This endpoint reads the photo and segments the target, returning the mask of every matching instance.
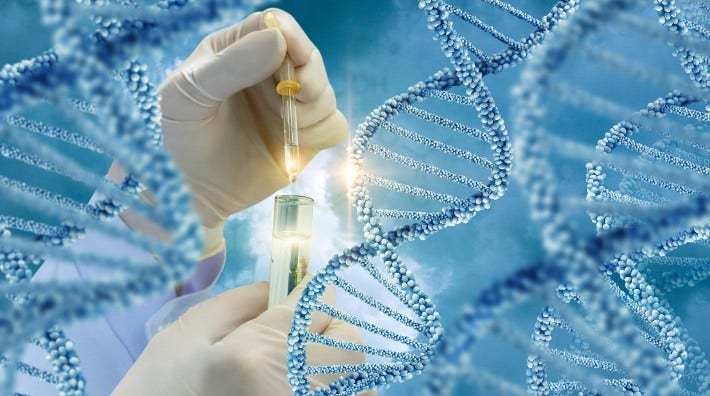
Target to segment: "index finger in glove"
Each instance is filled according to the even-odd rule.
[[[161,108],[164,119],[179,121],[201,121],[213,116],[222,101],[242,90],[257,84],[269,78],[279,67],[285,56],[286,44],[282,34],[273,28],[253,32],[243,37],[221,51],[214,53],[202,53],[186,62],[173,72],[160,86],[161,100]]]
[[[296,80],[301,84],[301,91],[294,96],[300,103],[312,103],[324,95],[329,95],[325,88],[330,85],[328,79],[324,63],[321,54],[306,34],[302,28],[290,14],[278,9],[268,9],[264,13],[272,13],[280,25],[280,29],[287,43],[287,53],[293,61],[295,66]]]
[[[316,50],[315,46],[298,23],[293,16],[286,12],[277,8],[269,8],[263,12],[259,27],[261,29],[267,28],[263,20],[263,15],[270,12],[274,15],[279,24],[279,29],[282,33],[287,43],[287,52],[293,61],[296,67],[305,65],[311,58],[312,52]]]
[[[271,12],[275,17],[279,24],[279,29],[283,35],[286,41],[288,49],[288,54],[292,59],[297,67],[306,64],[311,56],[311,54],[316,48],[296,20],[289,13],[277,8],[270,8],[260,12],[256,12],[251,14],[242,21],[226,28],[222,29],[207,36],[206,41],[215,52],[221,51],[250,33],[268,28],[263,19],[266,13]]]
[[[241,21],[237,23],[212,33],[206,37],[202,44],[206,44],[211,48],[214,53],[220,52],[251,32],[254,32],[261,29],[261,21],[263,17],[263,12],[254,12]]]
[[[292,59],[296,68],[296,80],[301,84],[301,91],[294,96],[300,103],[312,103],[324,95],[333,97],[331,102],[335,102],[332,92],[325,91],[329,83],[324,63],[321,54],[294,17],[282,10],[275,8],[271,8],[261,12],[252,14],[241,23],[214,33],[210,40],[213,50],[220,51],[251,32],[267,28],[263,17],[270,12],[276,19],[279,25],[279,30],[282,34],[286,42],[288,56]],[[270,105],[277,111],[280,105],[280,98],[272,95],[276,100],[271,101]],[[270,87],[270,94],[274,91],[274,87]]]

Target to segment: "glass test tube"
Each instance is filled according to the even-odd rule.
[[[314,200],[308,197],[296,195],[275,196],[272,244],[272,251],[270,272],[269,307],[280,303],[301,281],[307,273],[309,260],[313,210]]]

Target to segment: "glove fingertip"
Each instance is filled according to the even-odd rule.
[[[267,76],[274,74],[279,68],[286,56],[287,50],[287,42],[283,34],[279,29],[273,27],[269,27],[264,29],[252,32],[243,37],[242,40],[249,38],[253,41],[252,50],[252,54],[261,59],[263,67],[263,74]]]
[[[279,8],[268,8],[262,12],[260,27],[268,27],[264,20],[264,16],[269,13],[275,18],[279,26],[280,31],[284,34],[288,43],[288,50],[290,55],[296,66],[301,66],[307,63],[316,47],[293,16],[289,13]]]

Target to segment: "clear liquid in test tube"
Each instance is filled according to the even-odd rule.
[[[275,197],[270,276],[269,307],[280,303],[301,281],[306,276],[308,269],[312,226],[313,208],[314,200],[308,197],[296,195],[284,195]]]

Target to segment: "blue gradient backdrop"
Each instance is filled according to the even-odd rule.
[[[315,0],[287,0],[264,3],[263,7],[276,6],[292,13],[322,52],[340,106],[349,118],[352,129],[374,108],[390,97],[403,91],[415,82],[448,65],[426,26],[425,17],[414,0],[371,0],[349,1]],[[489,210],[477,216],[470,224],[441,232],[423,243],[405,246],[405,254],[434,271],[426,271],[424,282],[437,288],[437,302],[445,325],[453,321],[463,303],[471,300],[489,281],[502,277],[517,267],[541,257],[541,249],[536,227],[528,221],[526,199],[514,182],[504,197]],[[0,4],[0,15],[4,16],[0,31],[3,44],[0,48],[0,64],[10,63],[35,55],[51,47],[50,32],[39,23],[36,1],[4,0]],[[249,228],[242,215],[227,222],[228,263],[217,286],[218,290],[255,280],[254,263],[258,255],[269,255],[269,252],[255,252],[243,243]],[[671,302],[683,319],[689,331],[706,351],[710,350],[710,333],[706,330],[710,324],[710,283],[706,281],[690,290],[681,290],[671,295]],[[491,342],[476,347],[474,358],[475,362],[521,385],[525,379],[525,357],[523,353]],[[54,178],[0,158],[0,174],[41,183],[59,192],[86,201],[92,193],[84,187],[60,178]],[[201,38],[195,35],[178,39],[152,67],[153,78],[158,81],[182,58],[188,55]],[[509,127],[512,113],[510,89],[519,76],[520,67],[486,80]],[[339,171],[334,170],[328,174],[330,204],[343,223],[352,217]],[[594,143],[610,125],[576,114],[574,118],[576,140]],[[532,301],[509,313],[528,335],[541,306],[539,301]],[[565,185],[569,193],[584,195],[583,166],[564,173],[572,182]],[[540,17],[552,6],[550,1],[526,1],[524,7],[530,14]],[[419,385],[416,379],[381,392],[388,395],[403,395],[412,393]],[[8,203],[0,197],[4,213],[26,214],[32,210]],[[334,149],[334,169],[338,169],[345,158],[345,144]],[[517,38],[525,34],[519,24],[500,27]],[[101,173],[108,167],[108,159],[94,159],[96,171]],[[461,385],[459,393],[463,395],[485,393]],[[671,57],[657,60],[662,65],[677,67]],[[553,114],[562,122],[571,122],[568,114]],[[438,273],[448,273],[447,283],[435,278]],[[359,230],[359,225],[345,225],[346,229]],[[482,15],[494,22],[497,15]],[[475,11],[474,1],[463,1],[458,4],[470,3]],[[352,239],[357,240],[359,235],[353,231]],[[641,106],[646,100],[632,105]]]

